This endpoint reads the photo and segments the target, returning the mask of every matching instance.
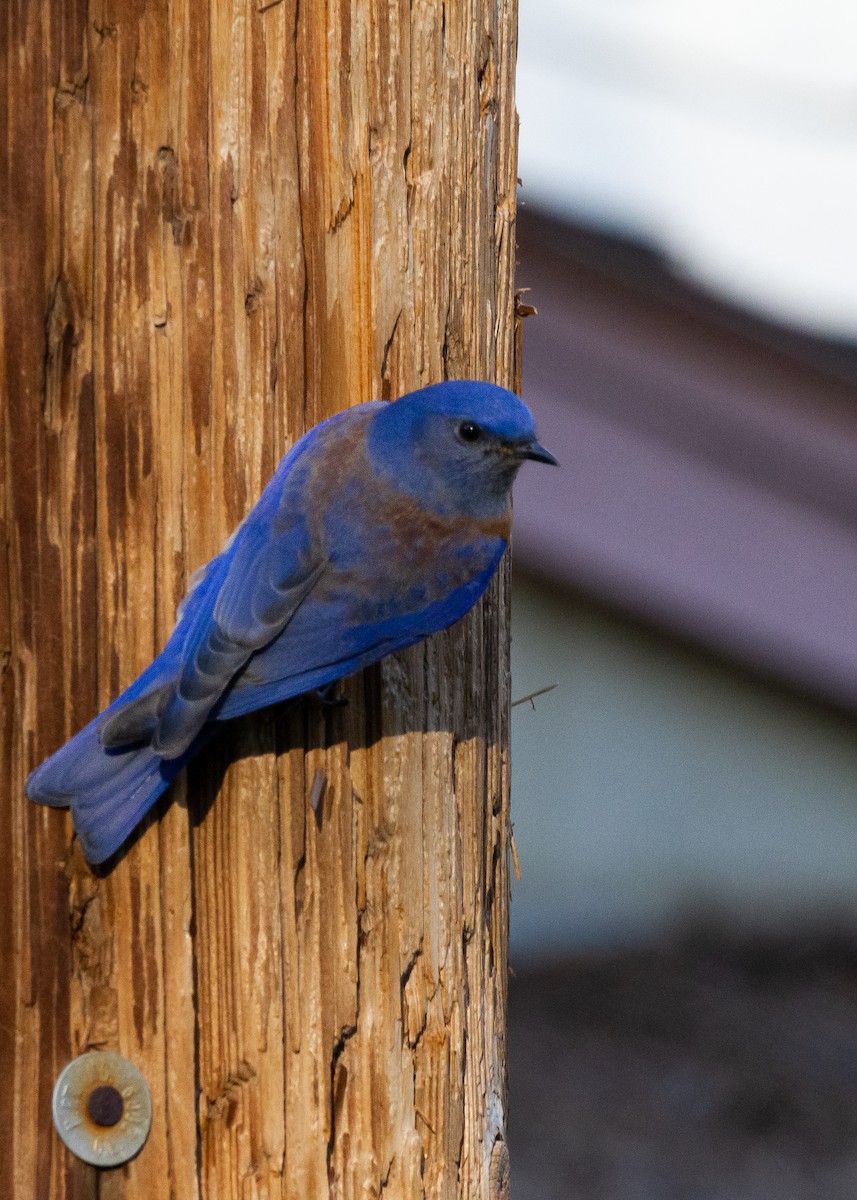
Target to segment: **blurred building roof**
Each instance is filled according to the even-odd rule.
[[[713,301],[674,280],[658,261],[611,239],[567,227],[523,210],[519,224],[519,279],[539,313],[525,323],[523,394],[535,411],[541,439],[562,463],[561,471],[524,470],[516,491],[516,562],[531,571],[582,591],[849,708],[857,704],[857,355],[840,344],[792,335]]]

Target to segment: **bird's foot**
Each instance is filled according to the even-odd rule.
[[[315,699],[326,709],[335,709],[347,707],[349,703],[348,698],[344,696],[335,694],[336,684],[335,682],[310,692],[307,694]]]

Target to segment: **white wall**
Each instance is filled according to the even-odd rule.
[[[512,890],[512,961],[567,950],[645,942],[689,916],[724,918],[746,928],[808,924],[831,915],[857,927],[857,722],[759,681],[526,578],[516,577],[513,590],[513,699],[555,681],[560,687],[535,702],[512,709],[512,813],[523,878]]]

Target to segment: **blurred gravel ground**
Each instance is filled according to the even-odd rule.
[[[830,934],[799,940],[737,942],[708,931],[662,949],[575,960],[517,972],[510,982],[510,1142],[514,1200],[857,1200],[857,942]]]

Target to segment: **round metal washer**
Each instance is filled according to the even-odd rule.
[[[101,1167],[117,1167],[133,1158],[142,1147],[150,1130],[152,1115],[151,1097],[144,1076],[134,1064],[119,1054],[103,1051],[92,1051],[79,1056],[63,1069],[54,1088],[52,1104],[53,1119],[59,1135],[71,1151],[85,1162]],[[108,1124],[100,1124],[92,1117],[104,1109],[104,1097],[112,1101]],[[121,1098],[121,1111],[117,1118],[119,1102],[114,1092]],[[101,1104],[91,1102],[94,1094]]]

